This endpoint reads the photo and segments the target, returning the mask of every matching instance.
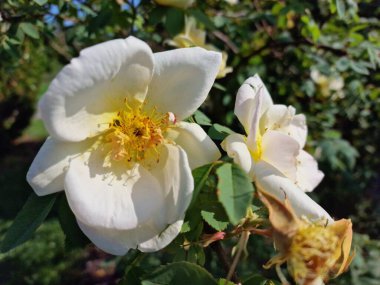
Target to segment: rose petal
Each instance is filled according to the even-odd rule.
[[[132,37],[125,39],[118,39],[99,44],[82,50],[79,57],[72,60],[70,64],[64,67],[51,84],[41,100],[39,105],[42,118],[51,136],[59,140],[74,141],[80,141],[95,136],[107,128],[111,120],[110,116],[119,110],[124,105],[123,100],[127,97],[133,97],[141,101],[145,98],[148,85],[151,79],[153,67],[153,55],[149,46],[142,41]]]
[[[49,137],[42,146],[30,167],[27,174],[27,180],[37,195],[41,196],[46,195],[60,191],[64,189],[64,177],[72,158],[79,155],[87,150],[90,146],[92,142],[91,141],[87,141],[75,143],[63,142],[57,141]]]
[[[239,89],[236,97],[234,113],[238,118],[241,123],[248,134],[252,124],[254,111],[256,109],[255,102],[255,98],[258,94],[262,97],[260,110],[258,112],[259,119],[262,115],[273,102],[269,93],[265,86],[260,77],[256,73],[256,75],[247,79]]]
[[[260,121],[260,126],[261,134],[268,130],[274,130],[288,135],[294,139],[299,143],[301,148],[303,148],[306,142],[307,132],[306,117],[302,114],[295,115],[295,110],[292,106],[278,105],[271,105],[263,115]]]
[[[326,219],[330,222],[334,221],[327,212],[300,189],[296,185],[296,184],[289,179],[285,177],[275,168],[269,164],[261,160],[257,165],[255,170],[255,181],[258,187],[274,195],[283,201],[287,198],[298,216],[305,216],[310,219]]]
[[[155,68],[151,84],[150,84],[146,100],[148,109],[154,106],[162,113],[173,112],[179,121],[189,116],[196,111],[206,98],[213,84],[219,69],[221,61],[221,54],[213,51],[207,51],[204,49],[195,47],[191,48],[178,49],[154,54],[155,62]]]
[[[248,148],[246,144],[246,139],[243,135],[237,134],[234,134],[227,136],[221,145],[222,147],[227,153],[229,157],[233,158],[234,162],[240,166],[246,173],[250,174],[252,170],[254,163]]]
[[[68,202],[77,219],[89,226],[106,229],[126,230],[133,229],[146,222],[153,216],[161,214],[160,209],[164,208],[164,196],[159,182],[141,165],[137,165],[130,170],[123,169],[123,165],[116,165],[114,163],[109,167],[104,167],[101,154],[97,157],[99,151],[93,151],[88,160],[79,158],[72,161],[65,177],[65,190]]]
[[[164,193],[165,200],[164,203],[164,207],[161,211],[165,218],[162,222],[166,226],[171,224],[179,220],[183,219],[186,210],[191,200],[194,187],[194,183],[186,152],[180,147],[175,145],[167,144],[163,146],[160,155],[160,160],[158,165],[150,170],[152,175],[159,181]]]
[[[299,153],[300,149],[299,144],[295,140],[290,137],[279,132],[273,131],[267,131],[264,135],[262,139],[262,147],[263,151],[261,159],[265,161],[270,164],[276,168],[284,175],[289,178],[293,181],[296,181],[296,175],[297,167],[296,158]]]
[[[321,181],[325,175],[318,168],[318,164],[316,160],[308,153],[302,150],[301,150],[299,154],[296,159],[297,159],[297,178],[296,183],[303,191],[308,192],[312,191]]]
[[[189,162],[191,169],[193,169],[206,164],[211,163],[219,159],[221,155],[217,147],[207,134],[199,125],[194,123],[181,122],[176,125],[176,127],[170,130],[170,137],[186,152]]]
[[[118,255],[123,255],[131,248],[136,248],[141,244],[141,250],[150,251],[158,250],[166,246],[178,233],[177,229],[182,223],[185,212],[191,200],[193,188],[193,180],[185,152],[179,147],[172,145],[164,145],[161,150],[159,163],[148,172],[145,168],[137,165],[128,178],[122,169],[113,169],[115,173],[109,173],[100,167],[102,163],[93,159],[88,160],[88,165],[83,164],[83,161],[76,160],[70,167],[66,180],[66,190],[69,204],[77,218],[79,226],[95,245],[107,252]],[[90,181],[82,179],[90,174]],[[99,174],[103,172],[110,175],[110,177]],[[76,193],[82,191],[84,186],[84,191],[89,193]]]
[[[161,230],[156,228],[153,224],[149,222],[142,224],[137,228],[129,230],[105,229],[87,225],[78,220],[77,221],[80,228],[91,241],[99,248],[108,253],[115,255],[123,255],[127,253],[130,249],[137,248],[139,243],[146,241],[148,241],[156,236]]]
[[[165,247],[171,242],[173,241],[175,237],[179,234],[184,220],[180,220],[170,225],[162,232],[157,235],[153,238],[138,245],[138,249],[143,252],[152,252],[157,251]]]

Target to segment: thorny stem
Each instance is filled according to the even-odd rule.
[[[231,280],[231,278],[235,271],[239,261],[242,253],[245,247],[249,237],[250,233],[249,231],[243,231],[239,240],[238,244],[238,248],[231,266],[227,275],[225,285],[226,285],[229,280]]]

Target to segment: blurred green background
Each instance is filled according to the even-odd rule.
[[[233,68],[232,72],[217,80],[202,110],[213,122],[227,126],[237,131],[242,130],[233,113],[233,109],[236,91],[245,79],[257,73],[261,76],[276,103],[291,104],[307,116],[309,131],[307,150],[317,158],[325,177],[322,184],[310,195],[336,218],[350,217],[354,223],[356,256],[350,270],[331,284],[347,284],[380,285],[380,155],[379,151],[380,133],[379,119],[380,115],[380,0],[258,1],[230,1],[216,0],[198,1],[188,9],[160,6],[153,1],[96,0],[92,1],[2,0],[0,4],[0,212],[0,240],[32,190],[24,180],[27,170],[47,134],[37,113],[37,102],[59,70],[84,48],[103,41],[135,35],[147,42],[154,52],[171,49],[168,41],[184,30],[185,17],[196,19],[197,28],[205,31],[207,43],[228,54],[227,65]],[[123,265],[135,252],[121,259],[109,256],[88,245],[85,239],[73,241],[61,231],[65,220],[58,208],[67,207],[60,196],[47,220],[36,232],[32,240],[5,254],[0,254],[0,284],[115,284],[123,274]],[[242,276],[261,271],[266,276],[274,276],[272,271],[263,271],[261,266],[273,252],[271,244],[258,237],[250,238],[249,250],[252,254],[240,263],[239,272]],[[218,258],[213,251],[205,250],[206,268],[217,277],[225,275],[217,262]],[[163,253],[146,256],[141,266],[148,268],[162,264],[171,259]],[[225,243],[226,249],[233,244]]]

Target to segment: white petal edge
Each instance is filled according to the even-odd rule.
[[[180,232],[183,222],[183,220],[180,220],[170,225],[162,232],[151,239],[138,245],[138,249],[143,252],[152,252],[157,251],[165,247],[172,242],[175,238]]]
[[[64,177],[72,158],[79,155],[87,150],[91,144],[91,142],[87,141],[75,143],[57,141],[50,137],[49,136],[42,146],[34,159],[27,173],[26,179],[37,195],[42,196],[61,191],[64,189]]]
[[[160,184],[146,169],[139,165],[127,171],[123,165],[108,167],[103,166],[102,156],[97,151],[93,151],[88,159],[77,158],[72,161],[65,177],[65,191],[69,205],[78,220],[90,227],[114,230],[128,230],[133,229],[147,222],[153,216],[159,218],[161,214],[160,209],[164,208],[164,196]]]
[[[42,98],[39,105],[41,116],[50,135],[56,139],[68,141],[80,141],[97,135],[107,128],[113,114],[123,106],[123,100],[128,97],[133,97],[143,102],[152,76],[154,62],[153,53],[147,44],[133,36],[126,39],[117,39],[102,43],[82,50],[79,57],[72,59],[70,64],[64,67],[52,82],[47,91]]]
[[[264,161],[258,163],[255,174],[256,174],[255,181],[257,187],[276,196],[280,200],[284,201],[285,197],[287,198],[298,216],[305,216],[311,220],[326,219],[330,222],[334,222],[329,214],[319,205],[300,189],[296,185],[296,184],[289,179],[285,177],[276,169]]]
[[[105,229],[92,226],[88,226],[79,220],[77,222],[80,228],[84,233],[97,247],[106,252],[115,255],[123,255],[127,253],[131,249],[136,249],[141,242],[148,241],[156,236],[163,229],[157,229],[151,221],[140,225],[137,228],[129,230]]]
[[[236,97],[234,112],[243,126],[247,134],[251,128],[251,125],[253,121],[254,110],[256,109],[255,102],[255,97],[259,95],[262,96],[261,104],[261,108],[258,112],[258,116],[260,119],[262,115],[273,103],[272,99],[269,93],[261,79],[256,73],[253,77],[249,77],[241,86],[238,91]]]
[[[318,164],[314,157],[305,151],[302,150],[297,157],[297,178],[296,182],[299,187],[305,192],[309,192],[313,191],[316,186],[321,182],[324,176],[323,172],[318,169]]]
[[[221,61],[221,53],[206,50],[198,47],[192,48],[184,48],[167,51],[154,54],[155,64],[153,77],[146,98],[147,108],[155,106],[161,113],[173,112],[179,122],[194,113],[205,100],[215,80]]]
[[[169,136],[186,152],[191,169],[193,169],[206,164],[211,163],[219,159],[221,155],[219,149],[203,129],[198,124],[185,122],[181,122],[176,124],[175,128],[171,128]]]
[[[251,155],[249,150],[246,144],[246,139],[243,135],[237,134],[234,134],[227,136],[221,145],[223,149],[227,152],[227,155],[233,159],[235,163],[239,165],[247,174],[251,174],[251,171],[254,165],[254,162]]]
[[[252,119],[251,123],[250,128],[247,133],[247,146],[248,144],[250,150],[254,152],[256,152],[259,146],[258,141],[258,140],[261,136],[259,128],[260,117],[260,113],[262,104],[262,97],[260,93],[253,99],[253,105],[252,105],[254,109],[252,111]]]

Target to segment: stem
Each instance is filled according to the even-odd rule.
[[[231,266],[229,259],[225,251],[220,242],[221,241],[219,241],[211,244],[210,246],[216,253],[223,266],[224,270],[228,273],[229,270]],[[239,283],[238,277],[237,276],[235,272],[234,272],[230,280],[236,283]]]
[[[281,284],[286,285],[290,285],[290,284],[287,280],[282,271],[279,264],[277,264],[275,268],[276,270],[276,272],[281,282]]]
[[[126,267],[124,271],[124,275],[125,275],[134,267],[139,264],[146,255],[145,253],[141,252],[136,250],[135,254],[130,258],[132,259],[131,261]]]
[[[236,254],[235,254],[233,262],[228,272],[226,279],[225,285],[226,285],[229,280],[231,280],[231,278],[235,272],[237,266],[240,259],[242,253],[248,240],[249,236],[250,233],[247,231],[243,231],[239,240],[238,244],[238,248]]]

